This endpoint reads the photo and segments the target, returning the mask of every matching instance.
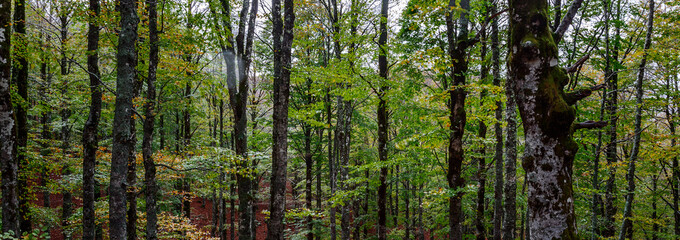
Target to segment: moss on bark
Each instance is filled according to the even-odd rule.
[[[527,173],[529,189],[529,225],[532,239],[577,239],[575,219],[573,207],[572,166],[578,147],[572,138],[572,125],[575,119],[575,111],[563,89],[569,80],[565,70],[559,66],[557,43],[548,26],[548,5],[546,0],[512,0],[510,16],[510,51],[509,58],[510,80],[513,84],[519,109],[526,135],[526,148],[523,165]]]

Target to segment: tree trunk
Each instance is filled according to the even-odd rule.
[[[657,193],[658,195],[657,189],[658,175],[654,174],[653,176],[652,174],[652,199],[651,197],[652,205],[652,219],[653,223],[652,232],[652,240],[658,240],[660,226],[658,222],[659,221],[657,211]]]
[[[381,0],[380,36],[378,41],[379,53],[378,62],[379,66],[380,82],[379,92],[377,94],[379,99],[377,112],[378,124],[378,147],[379,161],[383,162],[387,162],[387,146],[389,126],[387,104],[385,94],[387,90],[387,86],[386,82],[388,77],[387,46],[387,26],[388,16],[389,0]],[[380,167],[380,174],[379,178],[380,184],[378,188],[378,240],[387,240],[386,213],[386,194],[387,185],[386,180],[388,171],[387,166]]]
[[[13,232],[12,236],[18,237],[19,231],[19,205],[17,185],[17,164],[16,159],[17,149],[16,128],[10,92],[10,84],[12,64],[11,51],[10,53],[11,46],[12,30],[9,24],[3,24],[0,28],[0,133],[0,162],[2,169],[2,233]],[[0,22],[7,23],[11,22],[11,1],[6,0],[0,3]]]
[[[410,221],[412,220],[410,214],[410,201],[411,195],[410,197],[411,187],[408,179],[404,184],[404,188],[406,191],[405,195],[404,193],[405,209],[405,223],[404,221],[405,227],[405,238],[403,239],[407,240],[411,239],[411,226]]]
[[[281,4],[280,0],[272,0],[272,7],[273,29],[272,33],[274,52],[274,92],[273,125],[272,171],[271,182],[271,196],[270,209],[271,213],[268,226],[267,239],[271,240],[284,239],[284,225],[286,194],[287,171],[288,151],[287,147],[288,111],[290,88],[291,60],[291,50],[293,38],[293,31],[295,18],[293,0],[284,0],[284,10],[283,21],[281,11]]]
[[[503,216],[505,212],[503,208],[503,188],[504,184],[503,179],[503,130],[501,125],[502,119],[502,101],[496,101],[496,108],[495,112],[496,122],[494,125],[495,139],[496,140],[494,157],[495,167],[494,205],[494,231],[493,240],[501,240],[503,232],[502,231],[503,226],[502,224]],[[492,19],[491,47],[492,53],[492,65],[493,85],[501,88],[500,67],[500,55],[498,31],[498,22],[496,19]],[[497,5],[493,3],[489,12],[493,13],[497,12]],[[514,235],[510,235],[507,239],[514,239]]]
[[[329,127],[328,134],[328,151],[329,173],[329,177],[330,179],[329,184],[331,195],[330,193],[330,198],[335,197],[337,179],[336,174],[336,166],[334,157],[338,155],[333,154],[334,152],[334,139],[332,127],[332,109],[330,97],[330,88],[328,88],[326,96],[326,111],[328,116],[327,123]],[[331,240],[335,240],[337,238],[336,229],[336,208],[331,201],[330,204],[329,202],[330,208],[329,212],[330,218],[330,222],[329,226],[330,230],[330,236]]]
[[[602,201],[599,193],[600,187],[599,173],[600,171],[600,153],[602,146],[602,131],[598,131],[598,142],[596,146],[595,151],[596,156],[594,158],[593,164],[592,183],[592,187],[594,190],[592,198],[592,217],[591,221],[593,239],[597,239],[600,233],[599,222],[599,215],[602,214],[600,206]],[[606,96],[603,96],[600,112],[600,121],[602,121],[605,113]]]
[[[448,44],[448,53],[453,65],[451,76],[453,80],[451,85],[451,89],[447,89],[449,93],[450,97],[448,105],[450,113],[449,118],[449,147],[447,181],[450,190],[457,192],[449,198],[449,239],[454,240],[463,239],[462,224],[464,217],[462,210],[462,192],[460,192],[464,186],[465,181],[462,176],[462,164],[464,160],[463,139],[465,123],[466,123],[465,100],[467,93],[464,87],[466,80],[465,74],[468,69],[468,64],[466,54],[469,42],[467,38],[468,32],[468,18],[467,13],[470,9],[470,4],[469,0],[460,0],[460,8],[464,9],[459,14],[458,25],[458,36],[454,38],[455,32],[455,26],[452,18],[454,11],[450,10],[446,15],[447,34]],[[449,9],[455,9],[457,5],[455,0],[449,0]]]
[[[89,10],[92,14],[88,26],[88,52],[87,61],[91,92],[90,101],[90,110],[88,118],[83,130],[83,234],[82,236],[84,240],[94,240],[96,232],[96,223],[95,207],[96,197],[95,186],[96,154],[98,146],[98,129],[102,107],[102,90],[100,84],[100,73],[98,63],[99,33],[99,26],[97,22],[100,12],[100,4],[99,0],[90,0],[89,5]]]
[[[306,170],[305,175],[305,208],[310,211],[313,209],[312,204],[312,193],[313,171],[313,161],[311,149],[312,135],[311,126],[307,125],[306,129],[304,131],[304,148],[305,154],[304,154]],[[311,215],[306,218],[308,231],[309,231],[306,236],[308,240],[313,240],[314,236],[313,231],[312,217]],[[308,81],[308,84],[311,84],[311,81]]]
[[[136,187],[137,183],[137,163],[136,150],[137,142],[136,117],[131,116],[130,126],[131,136],[131,146],[127,166],[128,171],[127,176],[127,201],[128,205],[127,210],[127,240],[137,240],[137,196],[138,192]],[[139,95],[142,87],[142,83],[140,80],[139,73],[135,67],[134,83],[134,87],[132,99],[136,99]],[[135,7],[137,7],[137,2],[135,2]],[[134,63],[136,67],[139,63]],[[137,62],[138,60],[138,56],[136,56]]]
[[[613,7],[613,0],[605,0],[604,12],[605,18],[605,49],[606,53],[605,72],[605,78],[607,86],[607,95],[606,107],[609,120],[609,126],[607,130],[608,142],[606,146],[606,154],[608,177],[606,185],[604,207],[604,221],[602,235],[604,237],[614,237],[616,231],[615,222],[615,217],[617,210],[616,203],[616,180],[616,162],[618,162],[617,148],[617,122],[618,118],[617,114],[618,100],[618,67],[618,53],[619,49],[618,44],[614,43],[612,48],[610,45],[610,32],[609,28],[611,24],[611,18]],[[618,42],[619,36],[619,23],[615,24],[616,32],[614,38]]]
[[[61,91],[64,103],[64,105],[60,112],[62,120],[61,134],[62,142],[61,148],[64,155],[64,159],[68,159],[68,153],[70,149],[70,138],[71,130],[69,120],[71,113],[70,109],[68,107],[68,98],[68,88],[69,84],[65,77],[69,74],[68,61],[66,54],[66,47],[68,39],[68,13],[61,12],[59,17],[60,21],[60,32],[61,48],[60,53],[61,57],[60,62],[60,73],[62,78],[63,84]],[[65,239],[70,239],[70,232],[66,231],[68,223],[68,219],[73,213],[72,193],[67,189],[63,189],[62,196],[62,210],[61,214],[62,232]],[[66,162],[62,169],[62,176],[67,176],[71,174],[71,166]],[[60,9],[60,11],[64,11],[64,9]]]
[[[548,5],[546,0],[532,0],[526,1],[510,0],[510,34],[509,77],[520,112],[525,132],[526,145],[523,166],[527,173],[529,214],[528,223],[531,239],[577,239],[575,218],[573,205],[572,174],[573,160],[579,146],[572,140],[573,129],[590,127],[582,124],[573,124],[575,117],[575,111],[572,105],[587,95],[564,93],[563,89],[568,81],[568,76],[563,68],[559,67],[557,44],[561,36],[570,24],[569,16],[558,27],[564,31],[552,33],[548,25]],[[576,0],[573,5],[577,10],[580,3]]]
[[[28,138],[27,113],[25,106],[29,106],[28,91],[28,74],[29,64],[26,57],[28,54],[26,30],[26,0],[15,0],[14,17],[14,32],[17,39],[14,50],[22,52],[15,54],[16,58],[13,63],[12,74],[13,82],[17,87],[16,91],[21,98],[17,104],[16,113],[17,135],[16,139],[17,151],[18,172],[26,172],[28,169],[28,161],[26,155],[26,150]],[[31,232],[31,223],[29,205],[30,195],[26,177],[18,176],[19,213],[20,229],[20,234]]]
[[[486,156],[486,146],[484,142],[487,132],[487,127],[483,120],[479,120],[478,137],[481,141],[481,146],[478,150],[479,157],[476,159],[478,163],[477,176],[479,184],[477,191],[476,216],[475,217],[475,231],[476,239],[481,240],[486,240],[485,211],[485,205],[486,171],[487,172],[485,154]],[[487,50],[486,39],[486,31],[480,32],[482,45],[480,52],[480,58],[482,61],[480,72],[480,85],[488,84],[487,83],[488,74],[489,70],[486,59]],[[480,105],[482,105],[486,97],[488,93],[485,89],[480,92]],[[483,105],[479,108],[483,110]]]
[[[338,163],[338,169],[340,173],[340,188],[344,191],[348,191],[350,187],[348,182],[349,178],[349,174],[348,170],[351,138],[351,124],[353,108],[352,101],[346,100],[340,96],[338,98],[338,117],[336,129],[336,148]],[[350,223],[350,212],[348,203],[344,203],[341,207],[341,240],[348,240],[350,235],[349,229]]]
[[[672,176],[670,180],[671,188],[673,199],[672,206],[674,210],[673,212],[674,220],[673,231],[676,236],[680,236],[680,212],[676,211],[680,204],[680,164],[676,155],[672,159]],[[678,112],[673,110],[675,107],[673,103],[675,99],[669,98],[669,102],[667,104],[666,114],[668,119],[669,127],[669,131],[671,136],[675,136],[676,131],[676,127],[675,116]],[[670,147],[673,149],[677,143],[675,138],[671,138],[671,143]],[[671,90],[671,86],[669,82],[667,91],[677,91],[677,89]],[[673,239],[678,239],[677,237]]]
[[[134,145],[132,126],[132,113],[134,110],[132,99],[134,95],[134,84],[136,72],[136,51],[135,47],[137,40],[137,28],[138,20],[136,8],[136,4],[134,0],[121,0],[119,9],[121,18],[120,23],[120,36],[118,42],[117,65],[117,82],[116,99],[114,115],[113,146],[111,164],[111,171],[109,191],[109,235],[112,240],[124,240],[127,236],[126,211],[127,207],[126,194],[127,180],[127,167]]]
[[[503,218],[503,239],[515,239],[516,233],[516,221],[517,217],[516,200],[517,185],[516,180],[517,145],[517,107],[515,99],[514,86],[512,81],[508,80],[506,82],[505,91],[507,100],[505,112],[507,125],[506,124],[505,155],[505,167],[504,204],[503,209],[504,213]],[[520,230],[524,230],[523,226]]]
[[[636,188],[635,179],[636,162],[638,158],[640,146],[642,127],[641,129],[642,121],[643,87],[643,82],[645,74],[645,69],[647,61],[648,51],[650,49],[651,45],[653,30],[653,21],[655,4],[653,0],[649,0],[649,12],[647,24],[647,30],[642,59],[639,66],[639,70],[636,82],[636,97],[635,128],[632,150],[630,156],[628,172],[626,177],[628,184],[625,206],[622,219],[623,219],[621,230],[619,234],[619,240],[629,239],[633,239],[632,232],[632,219],[631,221],[635,189]]]
[[[246,110],[248,102],[248,79],[247,75],[251,60],[252,43],[254,32],[255,17],[257,13],[258,1],[254,0],[252,3],[252,9],[248,19],[248,9],[251,7],[248,1],[244,2],[240,15],[240,19],[235,44],[232,36],[228,36],[226,45],[220,38],[220,43],[224,60],[227,67],[227,83],[229,91],[229,104],[234,115],[233,122],[233,137],[235,153],[241,158],[237,168],[247,170],[251,168],[248,158],[247,129],[247,119]],[[254,177],[247,174],[238,174],[237,177],[239,208],[239,240],[252,240],[254,235],[253,197],[252,190]],[[225,0],[220,0],[222,11],[222,23],[228,32],[232,32],[231,10],[229,1]],[[246,20],[248,24],[247,34],[246,32]],[[235,57],[239,58],[237,67],[237,61]],[[236,50],[233,46],[237,46]]]
[[[50,35],[45,35],[45,39],[42,46],[40,73],[40,78],[44,81],[41,87],[37,88],[41,97],[41,104],[48,105],[48,97],[46,91],[51,85],[51,76],[47,62],[47,45],[50,40]],[[41,153],[41,157],[45,157],[51,153],[47,144],[48,140],[52,139],[52,135],[50,126],[51,116],[51,111],[48,109],[43,111],[40,119],[41,129],[41,138],[44,142],[40,145],[44,149]],[[51,206],[49,198],[50,196],[50,191],[47,187],[44,187],[43,191],[43,206],[48,208]],[[49,176],[47,167],[43,167],[41,175],[41,183],[46,186],[49,180]]]
[[[157,232],[158,225],[157,208],[156,204],[158,188],[156,182],[156,168],[153,156],[153,146],[152,148],[154,127],[156,112],[155,106],[157,100],[155,82],[156,80],[157,68],[159,61],[159,39],[157,23],[157,2],[154,0],[147,0],[147,9],[149,16],[149,43],[150,47],[149,56],[149,65],[147,83],[147,91],[146,96],[144,125],[143,130],[144,132],[142,146],[142,152],[145,172],[144,177],[145,184],[146,210],[146,240],[154,240],[158,239]]]

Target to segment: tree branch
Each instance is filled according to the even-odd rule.
[[[588,88],[579,89],[572,92],[566,93],[565,100],[570,106],[583,99],[591,95],[593,91],[596,91],[601,89],[605,87],[607,85],[603,84],[599,84]]]
[[[576,14],[580,8],[582,4],[583,0],[574,0],[567,13],[554,33],[554,39],[556,43],[560,42],[564,34],[568,29],[572,22]]]
[[[574,130],[583,129],[593,129],[602,128],[608,125],[606,121],[594,121],[590,120],[592,121],[587,121],[579,123],[574,124]]]
[[[580,67],[582,65],[589,59],[590,55],[590,53],[581,58],[575,63],[571,66],[566,69],[566,72],[569,73],[573,73],[577,71]]]
[[[469,40],[465,46],[471,46],[475,44],[480,41],[481,36],[481,32],[486,31],[486,27],[488,24],[489,23],[497,17],[506,12],[510,10],[507,8],[495,13],[487,18],[482,25],[481,30],[476,33],[475,37]]]

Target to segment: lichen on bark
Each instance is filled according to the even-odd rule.
[[[526,171],[529,190],[529,225],[532,239],[577,239],[577,234],[573,204],[572,173],[573,160],[578,148],[572,137],[575,114],[572,102],[563,89],[569,80],[565,69],[559,66],[557,43],[555,36],[548,26],[548,4],[546,0],[510,0],[510,32],[509,75],[509,81],[513,81],[516,98],[525,131],[526,149],[523,158],[523,166]]]

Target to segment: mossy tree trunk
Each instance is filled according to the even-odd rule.
[[[28,107],[28,75],[29,63],[27,59],[28,51],[26,33],[26,0],[15,0],[14,17],[15,45],[14,49],[16,58],[13,62],[12,75],[13,82],[16,86],[16,90],[20,99],[16,106],[16,110],[17,136],[16,140],[18,153],[17,158],[19,172],[25,172],[28,167],[28,160],[26,154],[26,150],[28,139],[28,122],[26,105]],[[31,223],[29,205],[30,196],[26,176],[18,176],[18,185],[19,203],[20,233],[27,233],[31,231]]]
[[[549,30],[548,5],[547,0],[510,0],[510,7],[509,76],[523,123],[525,134],[526,148],[523,160],[523,166],[527,173],[529,214],[528,223],[531,239],[577,239],[572,182],[572,169],[574,157],[579,148],[572,137],[574,129],[602,127],[603,122],[587,122],[574,124],[576,110],[571,106],[602,86],[566,93],[562,90],[569,80],[566,69],[560,67],[557,44],[570,24],[576,11],[581,3],[576,0],[555,33]]]
[[[2,24],[5,26],[0,26],[0,161],[2,172],[2,232],[5,233],[12,231],[14,236],[17,236],[19,229],[18,209],[19,205],[17,191],[16,134],[16,128],[10,92],[11,64],[11,35],[12,31],[11,26],[7,24]],[[0,1],[0,19],[4,23],[9,23],[11,20],[11,1],[7,0]]]

